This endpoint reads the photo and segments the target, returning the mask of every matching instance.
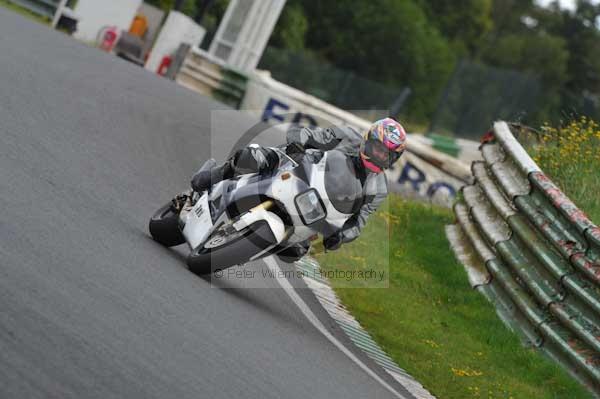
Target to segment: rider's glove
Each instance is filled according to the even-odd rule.
[[[296,161],[298,161],[304,156],[305,152],[305,147],[301,144],[296,142],[292,142],[287,145],[285,150],[286,154]]]
[[[343,242],[342,232],[337,232],[323,240],[323,244],[326,250],[332,251],[336,250],[340,248]]]

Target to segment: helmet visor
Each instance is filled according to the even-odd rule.
[[[388,169],[392,167],[395,162],[399,159],[402,153],[392,151],[385,146],[381,141],[375,140],[367,140],[365,144],[365,148],[364,153],[368,157],[369,161],[377,166],[382,169]]]

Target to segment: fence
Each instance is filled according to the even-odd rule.
[[[429,128],[430,132],[442,132],[468,139],[477,139],[482,132],[489,127],[489,121],[498,118],[509,120],[518,120],[530,118],[535,114],[542,103],[540,99],[542,87],[539,79],[534,76],[513,70],[499,68],[463,60],[458,65],[452,77],[448,82],[440,98]]]
[[[343,70],[307,54],[273,47],[267,47],[259,64],[259,68],[270,71],[274,78],[302,91],[342,109],[351,110],[374,110],[374,115],[369,115],[369,119],[378,119],[389,115],[375,112],[379,110],[389,110],[393,107],[397,113],[408,98],[410,92],[405,88],[394,88],[359,76],[349,71]]]
[[[62,0],[10,0],[10,1],[23,7],[31,11],[36,14],[46,17],[53,21],[57,12],[57,11],[65,5],[66,1]]]
[[[517,141],[506,123],[500,121],[494,125],[492,140],[482,145],[481,150],[484,160],[471,164],[476,183],[462,188],[462,199],[454,206],[457,224],[447,228],[447,235],[458,258],[465,265],[471,285],[480,291],[496,306],[499,316],[529,345],[539,348],[564,367],[595,394],[600,396],[600,231],[543,173]]]

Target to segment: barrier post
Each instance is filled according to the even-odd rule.
[[[52,21],[52,28],[56,28],[61,17],[64,9],[66,6],[67,0],[60,0],[60,2],[57,7]]]

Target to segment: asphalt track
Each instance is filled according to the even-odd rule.
[[[274,281],[263,282],[273,289],[245,289],[243,280],[225,280],[219,289],[187,271],[181,252],[161,248],[148,237],[146,226],[151,213],[188,183],[190,175],[209,154],[209,111],[226,107],[155,76],[146,71],[0,8],[0,398],[387,398],[393,396],[331,344],[307,320]],[[221,126],[223,137],[244,123],[232,119],[229,126]]]

